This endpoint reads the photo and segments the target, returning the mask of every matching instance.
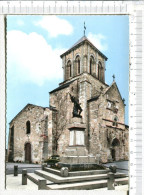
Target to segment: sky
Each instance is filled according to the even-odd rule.
[[[85,15],[77,16],[53,16],[32,16],[27,15],[11,16],[7,16],[7,134],[8,136],[9,123],[21,109],[29,103],[41,106],[48,107],[49,105],[49,92],[58,86],[59,83],[63,81],[62,61],[61,60],[60,55],[70,48],[73,45],[84,35],[84,21],[86,26],[86,36],[102,53],[108,57],[106,64],[105,81],[110,86],[113,80],[112,76],[114,73],[116,82],[122,97],[125,98],[126,107],[125,108],[125,123],[128,124],[128,119],[129,77],[129,24],[128,16],[117,16],[119,15],[111,16],[83,16]]]

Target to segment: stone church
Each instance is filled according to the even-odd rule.
[[[103,163],[122,160],[128,160],[129,150],[129,129],[127,125],[125,125],[125,104],[114,78],[112,83],[109,87],[105,82],[105,65],[108,58],[91,43],[85,35],[79,41],[74,44],[71,48],[61,55],[63,72],[63,82],[59,84],[59,87],[50,92],[49,107],[43,107],[31,104],[27,104],[12,120],[10,123],[8,150],[8,161],[26,162],[37,163],[41,163],[52,155],[58,154],[63,157],[67,148],[81,148],[81,150],[87,151],[88,155],[93,155],[97,163]]]

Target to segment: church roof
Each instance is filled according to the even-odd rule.
[[[65,88],[69,87],[70,84],[76,80],[74,80],[69,82],[65,84],[64,84],[53,90],[49,92],[50,94],[54,92],[58,91]]]
[[[51,109],[48,107],[44,107],[32,104],[28,103],[22,110],[21,109],[19,113],[18,111],[18,114],[11,120],[9,124],[15,119],[18,117],[16,116],[19,116],[23,111],[24,110],[28,107],[31,106],[35,107],[39,107],[43,109],[47,108]]]
[[[109,59],[108,58],[94,46],[92,42],[85,36],[84,36],[80,39],[69,49],[60,56],[61,58],[68,53],[80,45],[85,42],[90,43],[88,44],[92,46],[91,47],[95,50],[106,59],[105,60]]]
[[[110,90],[113,85],[115,85],[121,98],[122,101],[122,97],[117,85],[115,81],[113,81],[111,85],[107,88],[106,89],[104,93],[105,94]]]

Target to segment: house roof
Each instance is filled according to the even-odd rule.
[[[32,104],[28,103],[22,110],[21,109],[19,113],[18,111],[18,114],[11,120],[9,124],[12,123],[13,120],[17,118],[15,117],[18,117],[23,111],[24,110],[28,107],[30,106],[37,107],[41,107],[43,109],[47,108],[51,109],[48,107],[44,107]]]
[[[109,59],[108,58],[94,46],[93,43],[92,44],[86,36],[84,36],[81,38],[69,49],[60,56],[61,58],[68,53],[83,43],[86,42],[90,45],[91,45],[91,47],[95,50],[106,59],[105,60]]]
[[[55,89],[49,92],[50,94],[54,92],[58,91],[65,88],[70,87],[68,86],[76,80],[77,79],[74,80],[62,85]]]

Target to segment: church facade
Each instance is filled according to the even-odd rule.
[[[50,92],[49,107],[44,107],[28,104],[16,115],[10,123],[8,153],[8,161],[15,161],[40,163],[52,155],[57,154],[61,156],[65,156],[65,151],[67,147],[86,147],[89,155],[93,155],[98,163],[103,163],[122,160],[128,160],[129,156],[129,129],[127,125],[125,125],[125,104],[120,93],[117,85],[114,79],[109,87],[105,82],[105,64],[108,58],[101,52],[88,40],[86,36],[84,36],[67,51],[61,55],[64,80],[63,82],[59,84],[59,87]],[[76,135],[71,136],[73,132],[69,130],[69,125],[78,119],[74,115],[75,109],[71,97],[75,98],[76,101],[81,109],[79,116],[81,118],[81,122],[85,127],[84,134],[81,134],[80,128]],[[84,136],[84,141],[82,141],[81,136]],[[73,138],[77,135],[77,139]]]

